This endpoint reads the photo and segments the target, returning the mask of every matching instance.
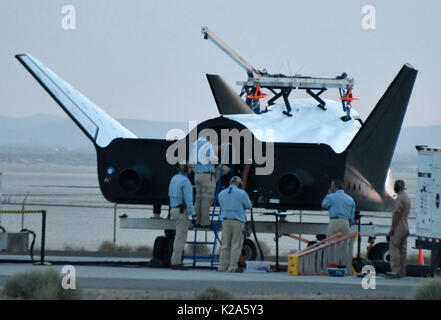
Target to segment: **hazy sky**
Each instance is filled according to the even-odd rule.
[[[355,78],[354,95],[362,99],[353,105],[365,119],[404,63],[409,63],[420,70],[405,120],[405,125],[424,125],[441,124],[441,42],[441,0],[335,0],[308,1],[212,0],[198,1],[140,0],[42,0],[38,1],[2,0],[0,4],[0,31],[1,39],[0,62],[0,115],[21,117],[38,113],[65,114],[13,56],[18,53],[30,53],[79,90],[112,116],[119,118],[183,121],[204,119],[217,116],[217,110],[205,77],[206,73],[220,74],[239,92],[235,82],[246,78],[245,72],[211,42],[203,39],[200,28],[205,25],[209,27],[257,69],[265,68],[272,73],[299,73],[310,76],[334,77],[344,71]],[[364,30],[361,25],[362,7],[368,3],[376,8],[376,30]],[[61,8],[68,3],[76,8],[76,30],[64,30],[61,25],[62,17]],[[337,90],[330,90],[324,97],[338,99]],[[304,93],[295,91],[291,97],[303,97]]]

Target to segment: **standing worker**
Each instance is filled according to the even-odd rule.
[[[176,230],[171,261],[171,268],[178,270],[186,269],[182,263],[182,256],[187,238],[188,229],[191,225],[191,220],[189,220],[189,215],[193,217],[195,213],[193,205],[193,188],[188,176],[192,170],[188,164],[180,164],[178,168],[179,172],[171,180],[169,187],[170,208],[171,218],[175,222]]]
[[[196,220],[195,227],[200,227],[205,228],[210,227],[210,207],[214,199],[216,188],[216,181],[214,164],[216,164],[218,160],[213,147],[209,140],[209,136],[203,135],[191,145],[190,162],[194,167],[195,176],[194,178],[196,189],[196,199],[195,204]]]
[[[238,267],[238,262],[242,249],[244,240],[243,235],[246,218],[246,210],[253,208],[248,194],[244,190],[239,189],[242,185],[241,177],[235,176],[230,181],[230,186],[219,194],[218,198],[221,209],[222,229],[221,249],[218,270],[220,272],[228,271],[229,272],[242,272]]]
[[[328,210],[330,220],[328,226],[328,237],[335,234],[340,232],[342,236],[350,233],[350,225],[354,224],[355,212],[355,203],[353,199],[343,191],[343,183],[340,179],[335,179],[331,181],[331,185],[326,196],[323,200],[321,205],[323,209]]]
[[[392,213],[392,224],[387,237],[390,242],[390,259],[392,272],[387,273],[386,275],[391,277],[398,278],[406,276],[407,239],[409,234],[408,217],[410,212],[411,204],[410,200],[405,191],[405,184],[403,180],[397,180],[394,185],[394,190],[398,195],[396,200],[394,209]]]

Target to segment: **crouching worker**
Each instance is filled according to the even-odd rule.
[[[222,233],[220,259],[218,269],[219,272],[241,272],[242,270],[238,268],[238,263],[244,240],[243,234],[246,220],[246,210],[253,208],[248,194],[244,190],[240,189],[242,182],[240,178],[236,176],[230,180],[230,186],[219,194],[219,202],[221,209]]]
[[[180,164],[178,168],[179,172],[171,180],[169,187],[170,208],[171,218],[175,222],[176,230],[173,247],[173,251],[171,259],[171,269],[181,270],[186,269],[182,263],[182,256],[187,238],[188,229],[191,225],[191,221],[188,216],[194,217],[195,213],[193,205],[193,188],[188,176],[191,172],[191,167],[186,164]]]

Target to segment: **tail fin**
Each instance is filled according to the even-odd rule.
[[[409,65],[404,65],[374,109],[347,149],[347,164],[364,176],[371,184],[374,189],[381,194],[384,192],[385,182],[399,134],[417,74],[417,71]]]
[[[87,98],[58,76],[34,57],[28,54],[20,54],[15,56],[23,65],[79,127],[93,143],[101,147],[106,147],[114,138],[137,138],[135,135],[106,113]]]
[[[255,114],[251,109],[240,97],[225,81],[223,78],[218,75],[211,75],[207,74],[207,78],[218,108],[220,114],[224,115],[239,114]]]

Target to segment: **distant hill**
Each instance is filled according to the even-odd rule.
[[[13,153],[28,154],[36,153],[40,154],[58,152],[80,153],[89,154],[94,153],[94,148],[88,139],[72,121],[68,118],[44,114],[37,114],[32,116],[20,118],[10,117],[0,117],[0,154],[3,154],[3,161],[6,154],[10,157]],[[416,157],[415,145],[424,144],[434,146],[441,146],[441,125],[439,126],[415,127],[404,127],[401,132],[394,156],[394,161],[415,161]],[[188,132],[188,123],[184,122],[163,122],[143,120],[120,119],[121,124],[126,127],[141,138],[154,138],[161,139],[165,138],[167,131],[173,128],[178,128]]]
[[[31,116],[22,118],[8,117],[0,117],[0,152],[11,151],[16,150],[34,152],[46,152],[56,150],[63,150],[83,152],[94,152],[93,146],[89,140],[70,118],[41,114]],[[141,138],[154,138],[161,139],[165,138],[167,131],[173,128],[178,128],[188,132],[188,124],[183,122],[161,122],[142,120],[120,119],[119,122]]]

